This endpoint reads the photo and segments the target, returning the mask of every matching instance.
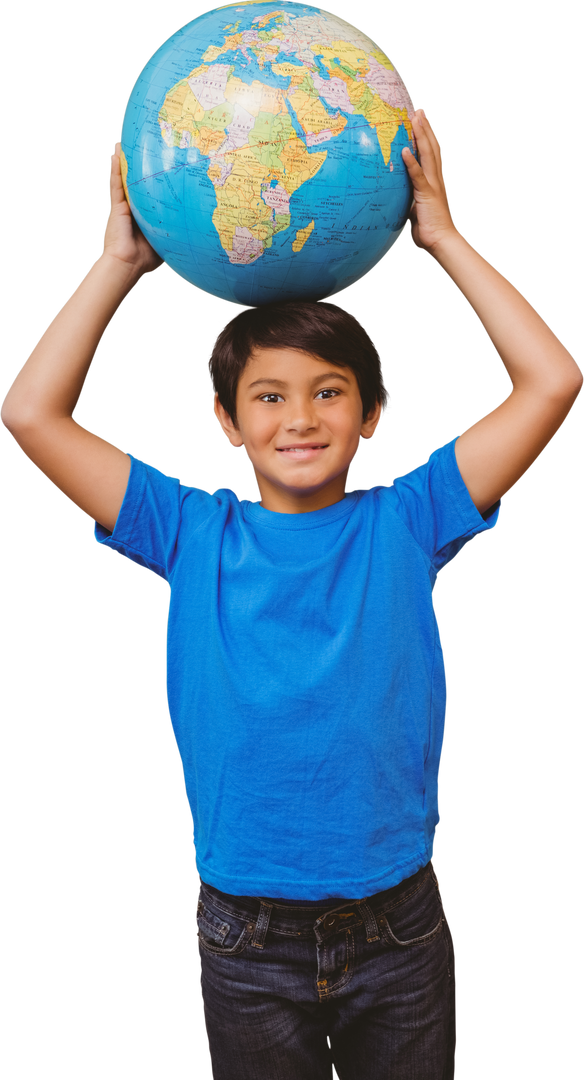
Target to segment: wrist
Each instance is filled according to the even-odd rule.
[[[143,275],[145,271],[141,266],[125,261],[105,250],[95,264],[101,271],[107,275],[108,281],[122,288],[125,292],[129,291]]]
[[[449,261],[451,257],[456,255],[457,251],[461,251],[464,247],[468,246],[466,241],[454,226],[440,235],[438,239],[427,248],[428,252],[443,266]]]

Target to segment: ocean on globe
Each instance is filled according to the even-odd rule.
[[[246,2],[215,9],[193,20],[165,42],[144,68],[131,94],[123,124],[121,166],[126,195],[139,228],[166,263],[187,281],[221,298],[249,306],[290,299],[321,299],[345,288],[370,270],[391,247],[404,227],[412,200],[411,184],[401,157],[404,145],[414,149],[411,101],[399,74],[383,51],[355,27],[322,9],[285,1],[277,4]]]

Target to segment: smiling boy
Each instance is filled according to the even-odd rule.
[[[379,415],[378,407],[370,418],[362,419],[363,407],[357,381],[352,371],[345,374],[304,351],[288,347],[284,348],[266,348],[252,352],[244,370],[238,395],[237,425],[218,399],[216,407],[221,424],[233,445],[245,445],[256,472],[261,475],[264,488],[270,491],[271,502],[280,502],[282,512],[295,512],[298,497],[302,499],[303,511],[320,508],[324,489],[328,489],[326,500],[335,495],[335,503],[343,498],[348,466],[357,449],[359,436],[372,434]],[[289,306],[292,319],[308,313],[304,305]],[[285,405],[288,416],[281,417]]]
[[[71,417],[98,342],[118,305],[140,277],[161,263],[133,222],[123,195],[117,153],[112,160],[112,206],[103,255],[41,340],[7,397],[2,418],[34,462],[96,522],[97,539],[163,576],[172,584],[168,639],[168,695],[192,810],[201,887],[198,915],[205,1011],[215,1078],[219,1080],[331,1080],[331,1054],[341,1080],[447,1080],[454,1075],[454,951],[430,859],[437,816],[437,781],[445,705],[443,659],[432,607],[432,589],[437,573],[471,537],[494,526],[500,499],[536,458],[566,416],[582,384],[578,366],[526,301],[464,241],[450,219],[437,140],[422,112],[413,120],[421,164],[406,150],[403,155],[414,187],[412,238],[444,267],[477,312],[509,373],[514,389],[499,407],[394,485],[345,494],[347,474],[361,437],[373,436],[385,398],[378,353],[358,322],[333,304],[299,302],[243,311],[220,334],[211,359],[217,417],[233,446],[244,446],[255,469],[261,501],[242,502],[227,488],[212,495],[169,478],[79,427]]]

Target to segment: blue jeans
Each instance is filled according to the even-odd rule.
[[[453,947],[432,865],[428,865],[391,889],[360,900],[337,899],[307,903],[227,895],[202,882],[198,907],[198,918],[204,1009],[215,1080],[331,1080],[333,1062],[340,1080],[452,1080],[454,1071],[455,1024]]]

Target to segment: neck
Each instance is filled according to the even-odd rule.
[[[346,481],[348,470],[345,470],[342,474],[316,490],[306,491],[278,486],[256,472],[256,477],[260,493],[262,507],[274,512],[291,514],[296,513],[305,513],[322,509],[335,504],[344,498]]]

